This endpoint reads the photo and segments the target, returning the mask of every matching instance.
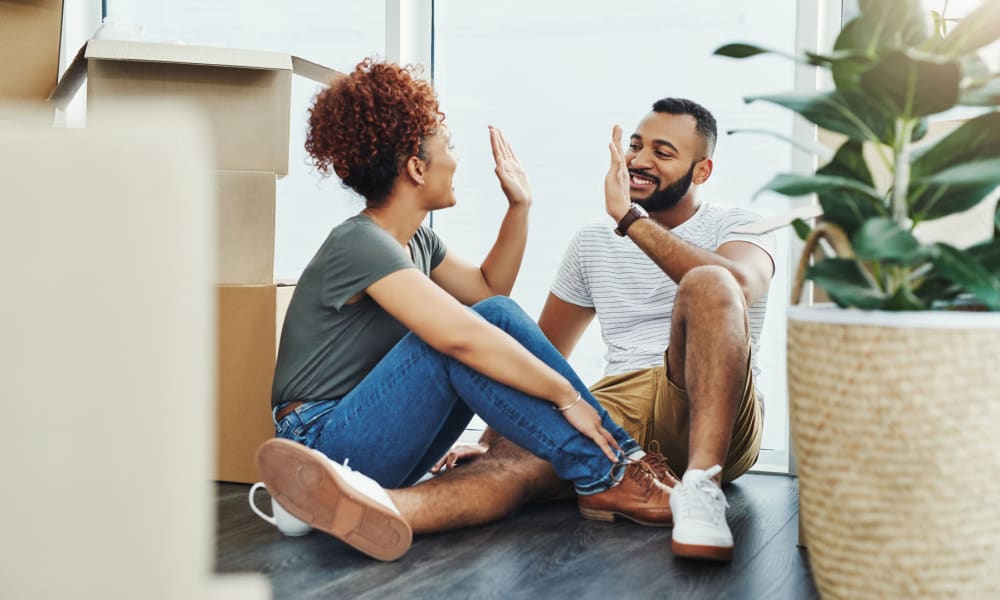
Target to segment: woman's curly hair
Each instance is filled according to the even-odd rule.
[[[422,145],[423,140],[434,132],[444,118],[430,83],[413,76],[417,67],[404,67],[367,58],[358,64],[352,73],[333,82],[331,86],[317,95],[309,112],[309,126],[305,147],[318,170],[325,176],[335,173],[344,184],[363,196],[369,206],[376,206],[386,199],[406,159],[414,155],[426,158]]]

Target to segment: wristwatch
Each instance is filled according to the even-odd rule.
[[[614,231],[619,236],[624,237],[629,227],[637,220],[641,218],[648,218],[648,212],[640,205],[633,202],[628,211],[620,221]]]

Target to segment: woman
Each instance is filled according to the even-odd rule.
[[[276,369],[272,401],[278,436],[302,445],[279,441],[263,445],[257,460],[272,495],[291,513],[379,558],[392,559],[409,548],[410,529],[381,488],[372,494],[381,498],[348,498],[390,525],[390,536],[364,518],[350,524],[335,515],[331,497],[375,482],[357,484],[357,474],[321,459],[311,448],[366,475],[385,488],[412,485],[446,454],[476,412],[499,433],[552,463],[558,475],[574,484],[585,516],[610,520],[616,514],[662,525],[668,501],[667,487],[649,484],[655,473],[634,440],[615,424],[529,317],[509,298],[525,248],[531,192],[526,175],[500,131],[489,128],[498,179],[510,205],[493,248],[478,268],[449,252],[434,231],[421,225],[429,212],[455,205],[452,180],[456,165],[444,119],[430,84],[414,77],[410,69],[366,59],[352,73],[318,95],[311,110],[306,147],[322,174],[334,173],[366,200],[364,210],[335,227],[301,276],[286,316]],[[358,527],[371,527],[359,538]]]

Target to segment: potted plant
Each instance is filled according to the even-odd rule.
[[[920,240],[913,230],[922,223],[970,210],[991,197],[1000,180],[1000,77],[989,69],[976,51],[1000,37],[1000,0],[987,0],[948,31],[944,15],[931,15],[918,0],[859,0],[860,14],[844,26],[831,52],[794,58],[831,71],[835,89],[814,95],[781,94],[745,98],[781,105],[845,139],[830,159],[811,175],[779,174],[762,189],[793,197],[815,193],[823,212],[821,224],[813,228],[799,219],[792,224],[806,242],[788,316],[788,374],[792,435],[799,468],[802,523],[817,587],[825,597],[862,598],[941,597],[996,597],[1000,592],[1000,510],[994,507],[1000,487],[1000,312],[1000,209],[994,212],[991,236],[963,248]],[[982,112],[934,143],[916,147],[928,131],[928,118],[960,105],[981,107]],[[836,306],[795,306],[803,278],[825,290]],[[740,42],[720,47],[715,54],[743,59],[770,51]]]

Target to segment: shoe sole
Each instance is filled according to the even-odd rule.
[[[405,554],[412,544],[412,530],[403,518],[388,508],[351,488],[324,459],[305,446],[283,439],[271,439],[262,444],[258,450],[256,458],[258,469],[272,497],[293,516],[337,538],[370,557],[383,561],[393,561]]]
[[[671,543],[672,550],[675,556],[695,559],[725,562],[731,561],[733,556],[733,547],[725,547],[682,543],[674,540]]]
[[[615,522],[616,516],[633,522],[643,526],[652,527],[668,528],[673,526],[672,520],[664,522],[645,521],[621,512],[609,511],[587,508],[580,506],[579,509],[581,514],[585,519],[606,522]]]

